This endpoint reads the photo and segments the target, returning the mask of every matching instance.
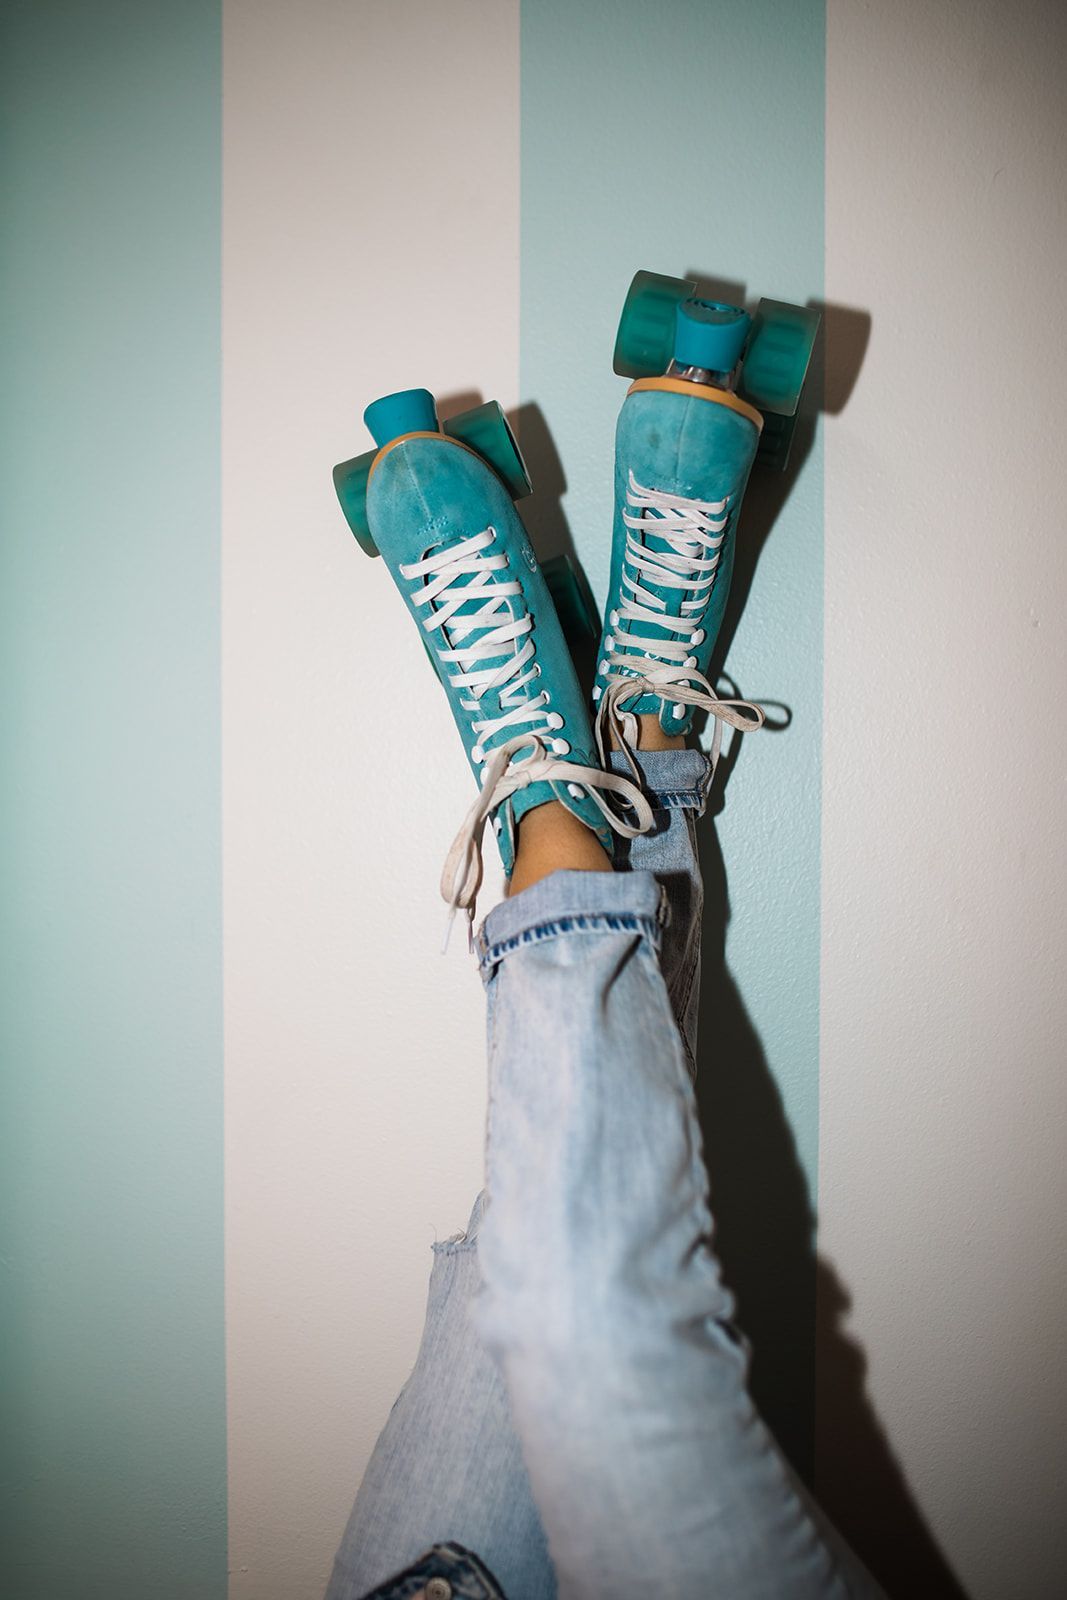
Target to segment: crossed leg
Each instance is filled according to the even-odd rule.
[[[721,1593],[743,1600],[878,1594],[876,1588],[820,1524],[748,1399],[744,1351],[710,1245],[711,1225],[692,1088],[701,893],[692,826],[705,798],[708,765],[697,752],[672,749],[640,757],[656,813],[654,829],[627,846],[626,871],[566,870],[540,875],[489,915],[478,941],[489,1012],[488,1208],[480,1195],[465,1236],[436,1247],[424,1336],[416,1365],[378,1441],[338,1554],[327,1600],[355,1600],[446,1539],[478,1553],[510,1600]]]

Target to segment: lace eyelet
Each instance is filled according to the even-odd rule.
[[[551,712],[546,720],[549,727],[554,730],[560,730],[564,725],[564,718],[559,712]]]
[[[686,706],[681,703],[675,703],[673,707],[673,716],[678,719],[684,716],[686,712]]]
[[[609,627],[613,629],[617,628],[619,624],[619,612],[614,610],[609,615],[608,621],[609,623]]]
[[[693,635],[690,642],[695,646],[702,644],[705,641],[706,635],[704,628],[699,628]]]
[[[571,745],[564,739],[556,739],[552,741],[552,748],[554,753],[559,756],[563,756],[571,753]]]
[[[584,798],[585,792],[583,788],[577,784],[572,783],[568,783],[567,788],[570,795],[574,798],[579,800]]]
[[[482,747],[476,744],[471,751],[471,758],[475,763],[480,764],[485,761],[485,753]]]

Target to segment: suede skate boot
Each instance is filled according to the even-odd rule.
[[[615,353],[615,371],[635,379],[623,404],[616,432],[615,519],[609,592],[594,691],[600,749],[612,733],[625,748],[636,743],[636,714],[655,713],[667,734],[687,734],[697,707],[716,719],[711,758],[717,758],[724,722],[744,731],[762,725],[763,710],[745,701],[719,699],[707,675],[726,605],[732,573],[738,517],[749,474],[758,453],[783,468],[818,318],[806,309],[762,301],[754,320],[742,309],[695,298],[695,283],[638,273],[625,303]],[[769,441],[760,452],[766,422]]]
[[[446,695],[480,791],[447,858],[440,888],[451,908],[472,911],[482,875],[481,850],[485,822],[491,820],[507,875],[514,865],[517,823],[531,810],[554,799],[590,828],[610,855],[613,832],[629,838],[651,826],[651,809],[635,785],[597,765],[588,715],[544,577],[511,500],[530,491],[525,466],[500,407],[493,402],[439,426],[433,397],[424,389],[385,396],[366,409],[365,420],[378,449],[334,468],[334,482],[349,524],[365,552],[382,556],[413,617]]]

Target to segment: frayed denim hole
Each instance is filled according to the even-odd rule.
[[[442,1258],[472,1253],[477,1250],[477,1239],[464,1235],[442,1241],[434,1241],[431,1245],[431,1250],[435,1258]]]
[[[397,1576],[365,1596],[363,1600],[414,1600],[415,1596],[421,1594],[430,1578],[439,1574],[420,1568],[414,1572]]]
[[[447,1256],[460,1254],[476,1250],[477,1246],[477,1234],[471,1235],[464,1230],[443,1240],[432,1242],[430,1248],[435,1257]]]

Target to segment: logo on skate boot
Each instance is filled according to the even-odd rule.
[[[528,541],[524,540],[521,546],[521,550],[523,558],[531,572],[537,572],[538,568],[538,562],[535,554],[531,546]]]

